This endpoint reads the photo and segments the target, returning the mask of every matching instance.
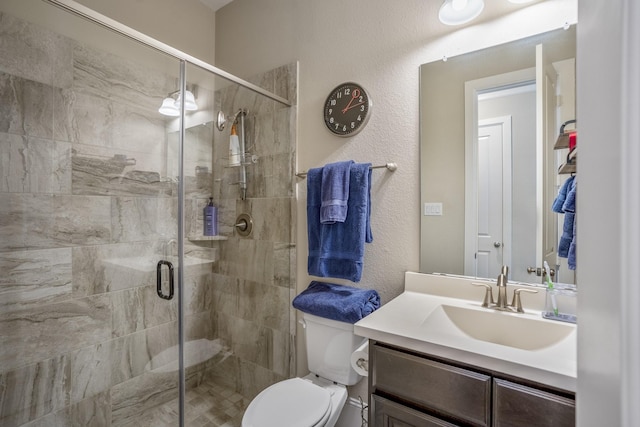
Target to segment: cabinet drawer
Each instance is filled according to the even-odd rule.
[[[375,345],[370,347],[372,367],[372,392],[380,392],[389,394],[444,415],[478,426],[488,426],[490,421],[490,407],[491,377],[486,375],[441,363],[406,353]]]
[[[443,421],[421,412],[376,395],[372,395],[371,405],[374,421],[372,424],[373,427],[457,427],[456,425]]]
[[[499,379],[494,379],[494,427],[571,427],[575,426],[575,400],[522,385]]]

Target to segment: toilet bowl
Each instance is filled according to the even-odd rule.
[[[279,382],[265,389],[254,398],[246,410],[242,422],[242,427],[334,427],[347,398],[347,391],[346,387],[318,377],[312,373],[302,378],[294,378]]]
[[[302,322],[306,333],[307,360],[310,372],[307,376],[284,380],[270,386],[259,393],[248,406],[242,420],[242,427],[334,427],[347,400],[347,385],[355,385],[362,377],[351,367],[351,355],[363,342],[363,338],[353,335],[353,324],[323,318],[304,313]]]

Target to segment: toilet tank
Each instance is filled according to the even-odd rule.
[[[309,371],[321,377],[345,385],[355,385],[362,377],[354,371],[350,363],[350,356],[366,339],[353,334],[353,324],[337,321],[316,316],[303,312],[303,318],[306,325],[306,347]]]

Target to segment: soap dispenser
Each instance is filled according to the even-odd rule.
[[[204,228],[203,232],[204,236],[216,236],[218,232],[217,228],[217,208],[213,204],[213,198],[209,198],[209,203],[204,209]]]

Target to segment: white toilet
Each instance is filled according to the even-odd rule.
[[[303,378],[294,378],[279,382],[265,389],[252,400],[243,416],[242,427],[334,427],[347,399],[347,386],[356,384],[362,377],[353,370],[350,363],[350,355],[363,343],[364,339],[353,334],[353,324],[341,322],[303,313],[303,317],[306,330],[306,343],[308,366],[311,373]]]

